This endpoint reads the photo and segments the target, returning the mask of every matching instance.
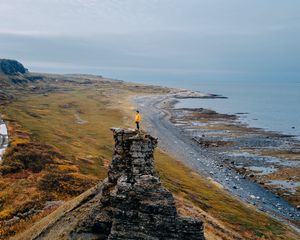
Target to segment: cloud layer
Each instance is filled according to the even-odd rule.
[[[300,8],[300,2],[296,0],[281,1],[277,0],[249,0],[243,1],[235,0],[77,0],[1,0],[0,5],[0,47],[1,57],[21,59],[29,68],[38,71],[77,72],[105,73],[121,78],[148,78],[153,74],[164,76],[178,74],[191,74],[196,77],[208,77],[210,73],[218,73],[218,77],[229,74],[272,73],[270,76],[287,74],[298,78],[300,74],[300,20],[298,12]]]

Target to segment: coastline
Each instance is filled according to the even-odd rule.
[[[195,99],[180,100],[185,106],[194,107],[203,106],[201,107],[212,109],[220,113],[227,114],[248,113],[240,115],[241,119],[252,127],[262,128],[268,131],[273,131],[289,135],[293,135],[300,136],[300,113],[298,110],[298,103],[300,99],[299,93],[300,89],[299,81],[270,81],[266,79],[262,79],[258,81],[247,79],[240,79],[224,81],[216,79],[188,79],[184,81],[172,78],[172,81],[168,79],[160,82],[162,83],[157,83],[157,81],[151,80],[136,79],[137,82],[149,84],[153,83],[160,84],[167,87],[187,88],[192,91],[196,91],[220,94],[227,97],[226,99],[216,99],[218,100],[204,99],[199,100]],[[184,106],[180,104],[181,108]]]
[[[7,127],[4,121],[0,118],[0,164],[2,160],[2,157],[8,145],[8,132]]]
[[[154,132],[161,140],[161,148],[182,160],[193,169],[198,171],[205,176],[215,181],[225,189],[245,202],[255,206],[260,210],[288,223],[293,226],[299,231],[300,217],[300,212],[296,207],[287,202],[287,198],[283,199],[284,194],[279,191],[274,191],[275,187],[271,185],[266,186],[255,177],[255,172],[259,176],[266,166],[249,169],[238,170],[239,165],[234,162],[238,160],[232,156],[223,153],[227,150],[238,150],[239,146],[234,144],[230,138],[237,138],[237,142],[241,140],[243,136],[252,137],[251,140],[245,138],[243,147],[257,147],[260,151],[264,144],[258,140],[263,136],[269,142],[274,141],[274,150],[280,142],[295,141],[288,136],[250,127],[238,122],[238,115],[233,115],[219,114],[211,110],[197,108],[193,109],[182,108],[177,110],[175,106],[179,99],[189,98],[188,94],[179,97],[173,94],[162,96],[149,96],[135,97],[133,101],[135,105],[142,109],[147,105],[147,112],[144,112],[146,125],[150,132]],[[246,141],[254,142],[254,146]],[[214,94],[209,96],[214,99]],[[227,124],[230,129],[225,129]],[[199,119],[205,120],[199,123]]]
[[[7,191],[1,191],[6,200],[4,209],[16,209],[0,222],[4,227],[4,232],[9,234],[12,227],[18,231],[28,228],[24,224],[22,214],[20,220],[13,218],[28,201],[32,202],[31,212],[24,211],[27,220],[30,216],[38,217],[35,210],[48,215],[47,208],[49,202],[37,201],[36,195],[37,191],[27,191],[27,189],[38,189],[42,197],[46,195],[50,202],[58,200],[52,197],[52,193],[56,191],[55,188],[50,190],[47,183],[42,189],[38,187],[45,177],[52,176],[45,181],[52,181],[54,172],[60,176],[74,176],[76,184],[68,185],[67,190],[73,190],[75,186],[83,186],[84,182],[94,181],[95,177],[103,180],[111,155],[111,136],[110,127],[122,124],[132,126],[132,114],[135,108],[130,101],[130,97],[147,95],[156,96],[170,96],[181,91],[185,98],[196,94],[199,97],[214,97],[210,94],[192,93],[187,90],[183,90],[142,85],[133,83],[115,82],[108,79],[90,76],[41,75],[36,74],[28,76],[41,79],[25,85],[19,90],[17,85],[7,89],[7,93],[13,95],[16,101],[9,103],[3,107],[2,111],[8,119],[12,119],[10,137],[19,140],[25,141],[24,150],[21,154],[25,157],[36,149],[35,146],[42,147],[42,151],[38,150],[38,156],[42,155],[52,145],[65,156],[68,162],[64,162],[62,167],[44,168],[40,174],[36,174],[30,170],[13,173],[2,176],[1,180]],[[230,193],[221,188],[216,182],[206,178],[204,174],[199,175],[196,168],[191,169],[189,164],[182,163],[179,155],[175,157],[159,149],[156,153],[157,157],[156,166],[165,186],[176,195],[176,201],[180,206],[180,212],[188,216],[195,214],[206,223],[206,230],[215,236],[231,236],[227,239],[240,239],[251,236],[277,236],[278,232],[290,239],[297,239],[298,234],[283,222],[281,223],[268,215],[255,210],[255,207],[245,204]],[[170,134],[168,139],[160,139],[159,142],[168,144],[173,138],[173,133],[168,130],[164,134]],[[59,199],[68,199],[71,191],[65,191]],[[180,150],[186,145],[176,144],[170,143]],[[76,116],[76,112],[81,119],[87,121],[84,125]],[[159,117],[166,112],[161,111],[153,117]],[[181,153],[190,153],[185,148]],[[61,121],[62,113],[64,117],[64,122]],[[142,128],[146,127],[143,120]],[[65,185],[63,180],[58,181]],[[26,201],[20,203],[19,199]],[[14,147],[14,143],[8,147]],[[161,127],[161,122],[157,128]],[[9,162],[2,163],[7,165]]]
[[[254,109],[247,109],[247,105],[242,109],[236,109],[236,106],[232,106],[234,101],[227,98],[225,99],[221,99],[217,100],[211,99],[179,99],[179,100],[175,107],[178,108],[198,108],[200,106],[206,109],[211,109],[221,114],[228,115],[235,115],[242,124],[246,125],[251,128],[261,129],[267,132],[273,132],[282,135],[293,137],[300,141],[300,133],[297,124],[292,124],[288,127],[283,122],[279,122],[275,117],[272,122],[268,116],[273,114],[266,111],[264,117],[257,113],[253,113]]]

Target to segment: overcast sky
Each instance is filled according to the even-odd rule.
[[[299,79],[300,73],[300,1],[295,0],[111,0],[0,0],[0,58],[12,58],[22,61],[30,70],[48,72],[80,72],[100,74],[126,79],[150,78],[154,76],[181,76],[188,75],[201,78],[213,76],[218,77],[239,75],[260,74],[264,76],[278,76]]]

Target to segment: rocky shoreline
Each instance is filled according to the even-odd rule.
[[[242,123],[237,115],[220,114],[210,109],[196,108],[176,108],[176,104],[172,103],[168,108],[171,113],[171,122],[176,125],[179,125],[184,131],[189,133],[192,139],[200,145],[200,147],[205,149],[213,154],[218,153],[218,156],[228,168],[232,168],[241,174],[246,178],[261,185],[265,188],[282,197],[299,208],[300,203],[299,192],[300,180],[299,176],[300,172],[300,141],[292,136],[251,127]]]
[[[0,118],[0,161],[1,163],[2,157],[6,148],[8,144],[8,133],[6,125],[4,121]]]
[[[280,134],[259,129],[251,128],[239,122],[237,115],[219,114],[213,110],[201,109],[177,109],[175,104],[179,99],[173,95],[166,96],[147,96],[134,98],[134,103],[142,110],[146,105],[148,110],[143,113],[148,130],[161,139],[161,147],[185,162],[200,173],[212,179],[234,195],[246,202],[256,206],[260,210],[268,213],[295,226],[300,226],[300,213],[298,209],[299,195],[299,187],[297,183],[299,179],[299,143],[296,139]],[[288,177],[287,181],[295,185],[296,191],[286,196],[289,187],[284,190],[275,185],[267,184],[267,181],[273,181],[277,184],[281,183],[283,177]],[[272,167],[276,169],[277,176],[273,174],[271,179],[263,178],[268,175],[264,173]],[[286,151],[286,159],[278,155],[280,151]],[[259,155],[260,151],[269,151],[269,156]],[[250,149],[256,153],[251,154],[245,151]],[[244,168],[248,172],[243,172]]]

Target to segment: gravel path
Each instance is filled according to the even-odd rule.
[[[141,97],[136,97],[132,100],[141,111],[143,116],[143,121],[147,126],[148,131],[159,138],[159,142],[160,148],[172,154],[186,163],[193,169],[221,184],[225,189],[245,202],[254,205],[260,210],[267,213],[276,218],[287,223],[300,233],[300,211],[276,195],[265,189],[259,185],[246,179],[235,171],[225,166],[222,162],[222,160],[217,152],[214,154],[202,148],[191,139],[191,137],[178,126],[173,125],[169,120],[170,113],[165,109],[161,108],[161,103],[170,99],[170,96],[145,96]],[[297,221],[298,226],[291,223],[290,220]]]

